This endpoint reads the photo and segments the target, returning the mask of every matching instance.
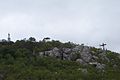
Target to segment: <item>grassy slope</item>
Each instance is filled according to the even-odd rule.
[[[67,61],[58,60],[53,58],[44,58],[36,57],[32,57],[30,58],[19,58],[15,60],[13,60],[10,58],[6,60],[1,60],[0,67],[0,76],[4,78],[4,80],[103,80],[120,80],[119,71],[112,70],[103,72],[94,68],[93,66],[83,66],[75,62]],[[87,73],[82,71],[82,69],[87,69],[88,71]]]

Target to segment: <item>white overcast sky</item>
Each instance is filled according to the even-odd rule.
[[[77,43],[84,43],[88,45],[99,47],[99,44],[105,42],[103,43],[107,43],[107,48],[114,51],[120,52],[120,4],[120,0],[0,0],[0,39],[5,38],[6,40],[7,36],[7,33],[11,33],[12,40],[27,38],[31,37],[30,36],[34,37],[38,40],[39,40],[45,37],[50,37],[50,38],[59,40],[64,41],[64,42],[69,41]]]

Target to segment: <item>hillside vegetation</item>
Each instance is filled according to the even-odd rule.
[[[50,41],[46,41],[50,38],[46,38],[41,41],[37,42],[34,37],[31,37],[27,40],[18,40],[15,42],[9,41],[11,42],[4,41],[0,42],[0,80],[120,80],[120,54],[107,50],[104,51],[104,50],[93,47],[76,44],[70,42],[64,43],[54,40]]]

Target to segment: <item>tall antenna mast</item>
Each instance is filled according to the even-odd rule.
[[[11,40],[9,32],[8,35],[8,42],[12,41]]]

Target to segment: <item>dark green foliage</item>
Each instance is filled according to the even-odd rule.
[[[77,63],[73,61],[69,61],[63,60],[58,59],[49,57],[41,57],[37,55],[38,52],[43,51],[50,50],[54,48],[54,47],[63,48],[72,48],[76,45],[70,42],[66,43],[61,43],[63,42],[53,40],[51,41],[44,41],[36,42],[36,39],[32,37],[31,37],[27,40],[18,40],[15,42],[1,42],[0,45],[0,80],[120,80],[120,60],[117,53],[112,53],[114,52],[107,51],[107,56],[110,60],[112,62],[108,63],[105,63],[108,65],[104,71],[96,69],[96,68],[90,65],[84,66],[81,64]],[[90,48],[93,49],[90,51],[94,51],[98,56],[97,51],[98,53],[99,49],[94,48]],[[113,64],[119,65],[118,66],[114,66],[117,68],[113,68]],[[87,73],[83,72],[84,69],[87,70]],[[79,58],[81,56],[77,53],[76,53]],[[34,53],[36,54],[33,54]]]
[[[69,42],[66,43],[65,44],[64,42],[63,47],[68,48],[73,48],[75,45],[73,43]]]
[[[36,39],[33,37],[31,37],[27,40],[31,42],[36,42]]]

